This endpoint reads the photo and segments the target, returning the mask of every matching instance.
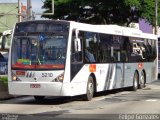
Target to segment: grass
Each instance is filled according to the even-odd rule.
[[[6,76],[7,77],[4,76],[2,77],[0,77],[0,81],[2,81],[6,87],[7,85],[8,87],[8,77]]]

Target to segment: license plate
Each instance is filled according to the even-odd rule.
[[[30,84],[30,88],[40,88],[41,87],[40,84]]]

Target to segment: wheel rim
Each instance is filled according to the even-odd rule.
[[[88,90],[90,96],[94,95],[93,94],[93,84],[91,83],[89,83]]]
[[[88,94],[89,98],[92,98],[93,97],[93,93],[94,89],[92,77],[89,81],[88,86]]]
[[[143,88],[144,86],[144,81],[145,77],[144,79],[144,73],[142,71],[141,76],[140,84]]]
[[[134,87],[137,88],[138,87],[138,83],[137,80],[138,82],[137,73],[134,78]]]

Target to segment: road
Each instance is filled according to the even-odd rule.
[[[159,120],[160,118],[160,80],[158,80],[150,84],[147,84],[146,88],[136,91],[137,92],[126,90],[128,89],[109,91],[100,93],[94,97],[92,101],[81,101],[83,100],[79,98],[81,97],[63,98],[58,98],[50,97],[45,100],[46,101],[40,102],[36,102],[31,96],[23,97],[2,101],[0,101],[0,112],[1,114],[0,119],[5,120],[45,120],[54,120],[52,119],[67,120],[74,120],[76,119],[81,120],[90,119],[95,120],[99,119],[106,120],[110,119],[111,120],[142,120],[142,118],[148,120]]]

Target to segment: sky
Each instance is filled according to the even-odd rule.
[[[46,0],[31,0],[32,4],[32,11],[34,11],[36,13],[41,13],[45,10],[41,8],[43,6],[43,2],[41,2]],[[0,3],[13,3],[18,2],[18,0],[0,0]],[[20,0],[20,3],[21,1],[23,5],[27,5],[27,0]],[[36,15],[36,19],[41,19],[40,15]]]
[[[45,10],[41,8],[43,6],[43,2],[41,2],[45,0],[31,0],[32,4],[32,11],[34,11],[36,13],[41,13]],[[27,4],[27,0],[21,0],[23,4],[24,3],[26,6]],[[40,15],[36,15],[35,17],[37,17],[34,19],[41,19]]]

